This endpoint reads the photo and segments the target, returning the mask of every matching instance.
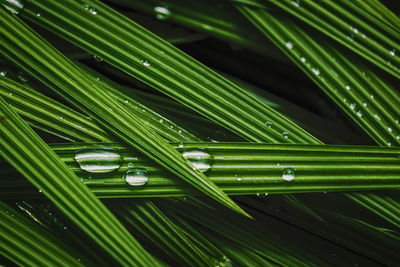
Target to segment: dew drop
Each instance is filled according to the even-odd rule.
[[[144,59],[140,61],[142,62],[141,63],[146,67],[150,67],[150,65],[151,65],[149,61],[145,59]]]
[[[98,11],[94,8],[90,8],[89,11],[92,15],[97,15],[98,13]]]
[[[363,33],[362,32],[361,37],[364,39],[366,39],[366,35]]]
[[[268,121],[265,123],[265,125],[267,128],[271,128],[272,127],[272,123]]]
[[[36,16],[39,17],[41,16],[41,13],[37,13]]]
[[[184,158],[190,162],[194,169],[199,170],[197,171],[205,172],[211,169],[212,164],[213,160],[212,156],[206,151],[203,149],[199,149],[195,148],[193,149],[189,149],[185,150],[182,154],[183,158]]]
[[[396,138],[398,140],[400,140],[400,135],[397,135]]]
[[[19,0],[4,0],[6,1],[1,1],[1,5],[12,13],[14,14],[18,14],[22,11],[24,7],[25,1]]]
[[[362,111],[357,111],[357,113],[356,113],[358,117],[362,117],[363,115]]]
[[[374,95],[370,95],[370,98],[373,99],[374,99]]]
[[[305,63],[306,62],[306,58],[302,57],[300,58],[301,62]]]
[[[292,49],[293,47],[293,43],[289,41],[287,41],[286,40],[285,45],[288,49]]]
[[[317,68],[312,68],[312,72],[316,75],[320,75],[320,70]]]
[[[20,72],[18,75],[18,79],[22,82],[26,83],[30,81],[30,77],[24,73]]]
[[[183,148],[184,147],[184,143],[183,142],[179,142],[178,146],[179,148]]]
[[[388,141],[387,146],[391,146],[392,145],[390,141],[389,143]]]
[[[158,6],[154,7],[154,11],[156,15],[156,18],[160,20],[164,20],[168,19],[171,14],[171,13],[167,6],[163,5],[165,6]]]
[[[103,62],[103,59],[95,55],[93,57],[95,62],[99,62],[97,63]]]
[[[132,168],[134,165],[134,163],[132,162],[130,162],[127,164],[128,168]]]
[[[237,178],[236,180],[239,182],[243,181],[242,180],[242,178]]]
[[[389,51],[389,55],[391,56],[395,56],[396,55],[396,51],[397,50],[393,49]]]
[[[148,174],[146,169],[140,168],[136,168],[134,169],[130,169],[126,172],[125,179],[126,183],[132,186],[142,186],[148,183]]]
[[[300,7],[300,0],[293,0],[291,1],[292,5],[294,5],[296,7]]]
[[[75,160],[79,165],[82,170],[92,173],[107,173],[119,169],[122,163],[122,156],[113,149],[100,148],[96,149],[87,149],[81,150],[76,152],[75,156]]]
[[[378,114],[375,114],[374,117],[375,119],[380,120],[381,120],[381,119]]]
[[[129,100],[124,100],[124,103],[128,104],[129,102]]]
[[[394,130],[390,127],[387,127],[388,132],[392,133],[393,131]]]
[[[287,168],[283,170],[282,175],[282,179],[286,181],[291,181],[295,179],[295,173],[294,169],[291,168]]]
[[[348,85],[347,85],[344,87],[348,90],[351,90],[351,87]]]
[[[12,96],[14,94],[11,92],[10,91],[9,96]]]
[[[354,35],[351,34],[347,36],[347,39],[352,42],[354,41]]]
[[[165,120],[161,119],[160,118],[159,123],[163,123],[164,121]]]
[[[367,107],[368,105],[365,101],[363,104],[364,107]]]
[[[7,75],[7,71],[0,71],[0,75],[4,77],[5,76]]]
[[[349,105],[350,109],[354,110],[356,106],[356,104],[354,103],[352,103]]]
[[[288,140],[289,136],[288,132],[283,132],[282,135],[286,140],[287,138]]]
[[[63,117],[61,116],[57,118],[60,120],[63,120]]]

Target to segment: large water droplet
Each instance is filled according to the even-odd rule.
[[[15,14],[19,14],[23,9],[25,4],[25,1],[21,0],[3,0],[2,2],[1,0],[1,5],[5,8],[11,12]]]
[[[114,150],[110,149],[100,148],[98,149],[87,149],[81,150],[76,152],[75,156],[75,160],[79,165],[82,170],[93,173],[107,173],[119,169],[122,163],[122,156]]]
[[[146,169],[140,168],[134,168],[136,169],[131,169],[126,172],[125,179],[126,183],[127,183],[132,186],[142,186],[148,183],[148,174]]]
[[[295,173],[294,169],[291,168],[287,168],[283,170],[282,175],[282,179],[286,181],[291,181],[295,179]]]
[[[190,162],[195,169],[201,171],[201,172],[205,172],[211,168],[213,160],[212,156],[209,153],[202,149],[186,149],[182,154],[182,156]]]
[[[145,59],[141,60],[141,63],[146,67],[150,67],[151,65],[149,61]]]
[[[156,18],[160,20],[166,20],[171,14],[171,13],[167,6],[163,5],[165,6],[156,6],[154,9],[155,15],[156,13]]]

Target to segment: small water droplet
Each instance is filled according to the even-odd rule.
[[[280,167],[280,163],[277,163],[276,166],[279,167]]]
[[[362,117],[363,115],[362,111],[357,111],[357,113],[356,113],[358,117]]]
[[[356,106],[356,104],[354,103],[352,103],[349,105],[350,109],[354,110]]]
[[[306,62],[306,58],[302,57],[300,58],[301,62],[305,63]]]
[[[292,49],[293,47],[293,43],[289,41],[287,41],[286,40],[285,45],[288,49]]]
[[[140,61],[142,62],[141,63],[146,67],[150,67],[151,65],[148,60],[144,59]]]
[[[293,0],[291,1],[292,5],[294,5],[296,7],[300,7],[300,0]]]
[[[355,35],[351,34],[347,36],[347,39],[352,42],[354,41],[354,36]]]
[[[374,95],[370,95],[370,98],[373,99],[374,99]]]
[[[87,149],[81,150],[76,152],[75,156],[75,160],[79,165],[82,170],[92,173],[107,173],[119,169],[122,163],[122,156],[114,150],[102,148],[96,149]]]
[[[37,190],[40,192],[38,193],[42,193],[42,190],[41,189]]]
[[[381,120],[381,119],[378,114],[375,114],[374,117],[375,119],[380,120]]]
[[[365,101],[363,104],[364,107],[367,107],[368,105]]]
[[[400,122],[399,118],[398,120],[397,118],[395,121],[396,124],[399,124]]]
[[[237,178],[236,180],[239,182],[243,181],[242,180],[242,178]]]
[[[0,75],[4,77],[5,76],[7,75],[7,71],[3,70],[4,71],[0,71]]]
[[[148,183],[148,174],[146,169],[140,168],[136,168],[134,169],[130,169],[126,172],[125,179],[126,183],[127,183],[132,186],[142,186]]]
[[[283,132],[282,135],[286,140],[287,138],[288,140],[289,136],[288,132]]]
[[[94,8],[90,8],[89,11],[92,15],[97,15],[98,13],[98,11]]]
[[[393,131],[394,130],[390,127],[387,127],[387,129],[391,134]]]
[[[268,121],[265,123],[265,125],[267,128],[271,128],[272,127],[272,123]]]
[[[154,7],[154,11],[156,15],[156,18],[160,20],[166,20],[172,14],[166,5],[161,5],[163,6],[158,6]]]
[[[30,77],[24,73],[20,72],[18,75],[18,79],[22,82],[26,83],[30,81]]]
[[[162,119],[160,119],[159,122],[162,123],[165,121]]]
[[[25,3],[25,1],[21,0],[4,0],[6,1],[1,1],[1,5],[12,13],[14,14],[18,14],[23,10]]]
[[[312,72],[316,75],[320,75],[320,70],[317,68],[312,68]]]
[[[396,55],[396,51],[397,50],[393,49],[389,51],[389,55],[391,56],[395,56]]]
[[[183,148],[184,147],[184,143],[183,142],[179,142],[178,146],[179,148]]]
[[[63,120],[63,117],[61,116],[57,118],[60,120]]]
[[[41,16],[41,13],[37,13],[36,16],[39,17]]]
[[[190,162],[193,168],[199,171],[204,172],[208,171],[211,168],[213,160],[212,156],[206,151],[202,149],[192,148],[194,149],[189,149],[185,150],[182,154],[183,158],[184,158]]]
[[[389,143],[388,141],[387,146],[391,146],[392,145],[390,141]]]
[[[295,173],[294,169],[291,168],[287,168],[283,170],[282,175],[282,179],[286,181],[291,181],[295,179]]]
[[[130,162],[126,165],[130,168],[132,168],[134,165],[134,163],[132,162]]]
[[[347,85],[344,87],[348,90],[351,90],[351,87],[348,85]]]
[[[366,39],[366,36],[363,32],[361,35],[363,39]]]
[[[354,28],[353,31],[354,33],[358,34],[358,29]]]
[[[14,94],[11,92],[10,91],[9,96],[12,96]]]
[[[396,138],[398,140],[400,140],[400,135],[397,135]]]
[[[97,63],[103,62],[103,59],[95,55],[93,57],[95,62],[99,62]]]

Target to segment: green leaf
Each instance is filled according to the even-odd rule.
[[[14,16],[0,8],[1,33],[0,46],[12,63],[23,60],[28,62],[48,80],[60,87],[61,95],[69,95],[68,100],[74,103],[80,103],[86,113],[91,115],[97,122],[107,127],[107,131],[115,135],[121,140],[153,159],[162,166],[216,200],[241,213],[247,214],[200,172],[193,168],[182,158],[181,154],[172,147],[163,139],[144,125],[141,119],[130,115],[124,107],[104,93],[104,88],[84,74],[80,69],[32,31],[29,27]]]

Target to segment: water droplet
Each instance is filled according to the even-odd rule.
[[[357,113],[356,113],[358,117],[362,117],[363,115],[362,111],[357,111]]]
[[[354,110],[356,106],[356,104],[354,103],[352,103],[349,105],[350,109]]]
[[[391,146],[392,145],[390,141],[389,143],[388,141],[387,146]]]
[[[288,41],[287,42],[286,40],[285,45],[288,49],[292,49],[293,47],[293,46],[292,42]]]
[[[25,1],[19,0],[4,0],[6,1],[2,1],[1,5],[12,13],[14,14],[18,14],[22,11],[24,7]]]
[[[14,94],[11,92],[10,91],[9,96],[12,96]]]
[[[159,122],[162,123],[165,121],[162,119],[160,119]]]
[[[358,33],[358,29],[354,28],[353,31],[353,32],[357,34]]]
[[[145,67],[149,67],[150,65],[149,61],[145,59],[141,60],[141,62]]]
[[[393,131],[391,127],[387,127],[387,129],[391,134]]]
[[[365,101],[363,104],[364,107],[367,107],[368,105]]]
[[[99,62],[103,62],[103,59],[95,55],[93,57],[95,61],[96,62],[101,63]]]
[[[398,140],[400,140],[400,135],[397,135],[396,138]]]
[[[300,0],[293,0],[291,1],[292,5],[294,5],[296,7],[300,7]]]
[[[316,75],[320,75],[320,70],[317,68],[312,68],[312,72]]]
[[[79,165],[82,170],[93,173],[106,173],[111,172],[120,168],[122,161],[122,156],[115,151],[116,150],[101,148],[96,149],[87,149],[81,150],[76,152],[75,156],[75,160]]]
[[[373,99],[374,99],[374,95],[370,95],[370,98]]]
[[[124,100],[124,103],[128,104],[129,102],[129,100]]]
[[[366,39],[366,36],[363,32],[361,35],[363,39]]]
[[[94,8],[90,8],[89,11],[92,15],[97,15],[98,13],[96,9]]]
[[[24,73],[20,72],[18,75],[18,79],[22,82],[26,83],[30,81],[30,77]]]
[[[394,123],[399,124],[400,122],[400,120],[398,119],[394,121],[396,122]]]
[[[280,167],[280,163],[277,163],[276,166],[279,167]]]
[[[243,181],[242,180],[242,178],[237,178],[236,180],[239,182]]]
[[[57,119],[62,120],[63,120],[63,117],[61,116]]]
[[[131,169],[126,172],[125,179],[126,183],[127,183],[132,186],[142,186],[148,183],[148,174],[146,169],[140,168],[134,168],[136,169]]]
[[[265,123],[265,125],[267,128],[271,128],[272,127],[272,123],[268,121]]]
[[[380,120],[381,120],[378,114],[375,114],[374,117],[375,119]]]
[[[132,168],[134,165],[134,163],[132,162],[130,162],[127,164],[128,168]]]
[[[4,77],[5,76],[7,75],[7,71],[0,71],[0,75]]]
[[[171,14],[171,13],[167,6],[163,5],[165,6],[156,6],[154,9],[155,15],[156,13],[156,18],[160,20],[166,20]]]
[[[295,179],[295,173],[294,169],[290,168],[286,168],[288,169],[283,170],[282,175],[282,179],[286,181],[291,181]]]
[[[393,49],[389,51],[389,55],[391,56],[395,56],[396,55],[396,51],[397,50]]]
[[[41,13],[37,13],[36,16],[39,17],[41,16]]]
[[[289,136],[288,132],[283,132],[282,135],[286,140],[287,138],[288,140]]]
[[[184,143],[183,142],[179,142],[178,146],[179,148],[183,148],[184,147]]]
[[[212,156],[209,153],[202,149],[186,149],[182,154],[182,156],[190,162],[195,169],[202,172],[206,172],[207,170],[211,169],[211,167],[213,160]]]
[[[348,85],[347,85],[344,87],[348,90],[350,90],[352,88]]]
[[[41,189],[37,190],[40,192],[38,193],[42,193],[42,190]]]
[[[306,62],[306,58],[302,57],[300,58],[301,62],[305,63]]]
[[[351,34],[347,36],[347,39],[352,42],[354,41],[354,36],[355,35]]]

